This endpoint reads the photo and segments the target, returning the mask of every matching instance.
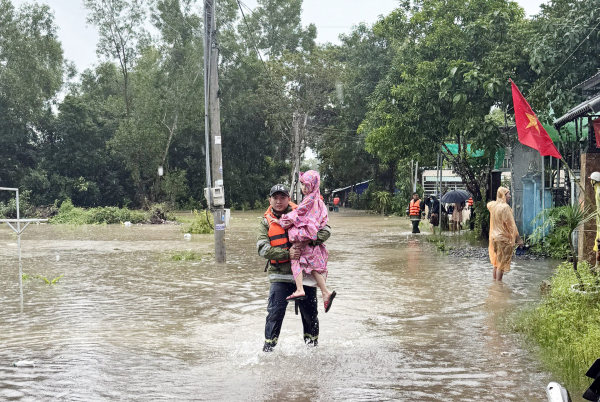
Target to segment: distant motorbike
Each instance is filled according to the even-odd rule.
[[[591,367],[587,370],[586,375],[594,380],[593,382],[583,395],[584,400],[596,402],[600,402],[600,359],[597,359]],[[558,383],[554,382],[550,382],[546,388],[547,398],[548,402],[572,402],[568,391]]]

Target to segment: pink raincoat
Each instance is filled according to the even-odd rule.
[[[317,172],[312,170],[304,173],[300,173],[300,180],[309,190],[309,194],[307,194],[297,208],[290,213],[282,215],[279,222],[284,229],[288,229],[288,237],[291,243],[297,243],[317,239],[317,233],[327,225],[328,219],[328,214],[326,206],[321,198],[319,189],[320,181],[320,177]],[[292,271],[295,278],[303,271],[309,275],[313,270],[327,277],[327,269],[328,253],[324,245],[322,244],[317,246],[307,246],[302,251],[300,259],[291,261]]]

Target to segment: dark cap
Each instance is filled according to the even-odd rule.
[[[270,191],[269,196],[273,196],[276,193],[282,193],[286,195],[287,196],[289,196],[289,189],[282,184],[276,184],[276,185],[272,187]]]

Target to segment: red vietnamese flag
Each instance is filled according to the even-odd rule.
[[[592,120],[593,129],[595,133],[596,144],[597,148],[600,148],[600,118],[595,118],[597,119]]]
[[[562,157],[548,134],[539,121],[537,117],[513,81],[511,79],[512,93],[516,126],[519,140],[523,144],[539,151],[541,156],[552,156],[561,160]]]

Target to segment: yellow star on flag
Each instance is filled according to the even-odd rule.
[[[535,127],[538,133],[540,133],[540,131],[538,125],[538,121],[536,116],[531,114],[525,113],[528,119],[529,119],[529,123],[526,127],[526,128]]]

